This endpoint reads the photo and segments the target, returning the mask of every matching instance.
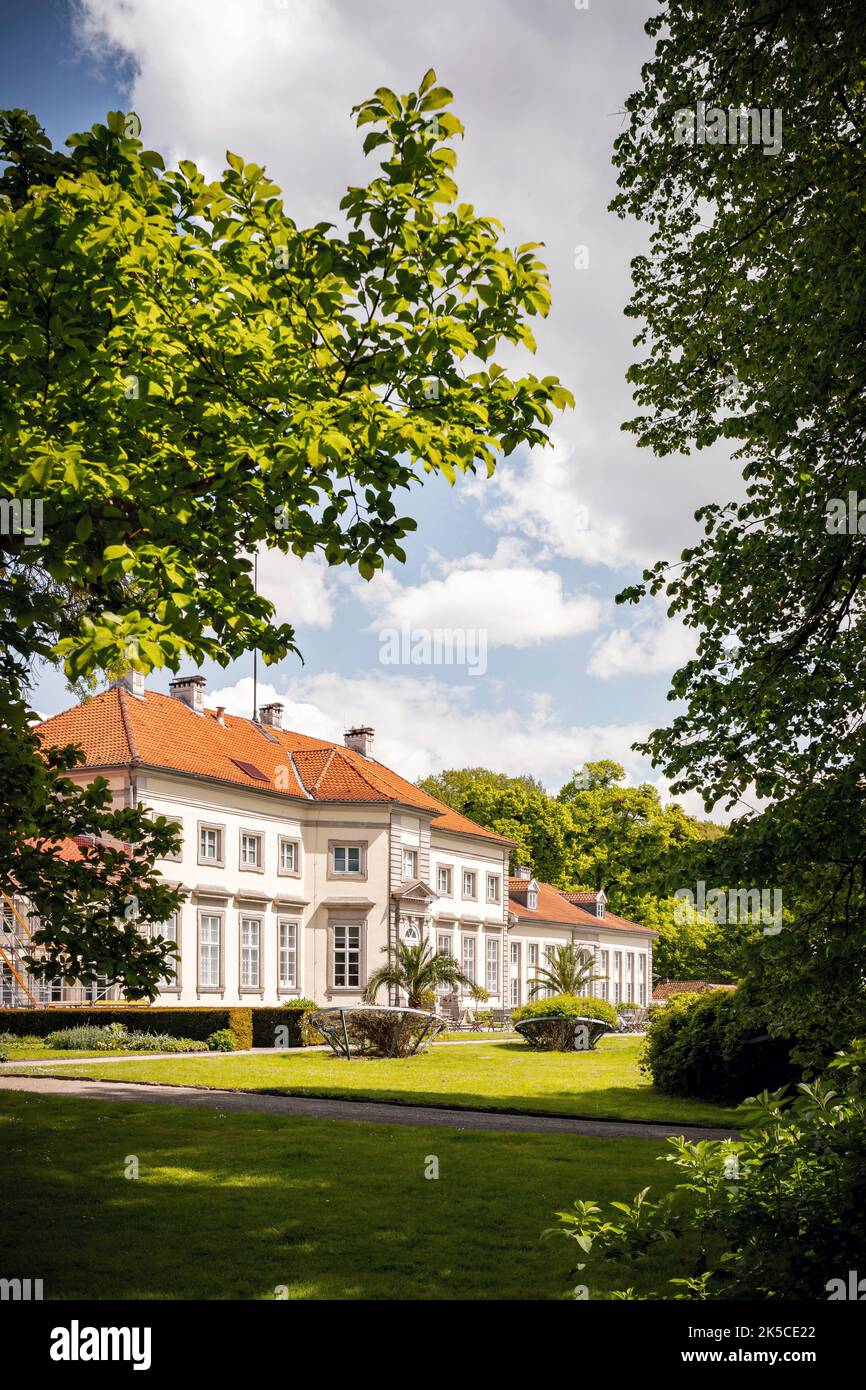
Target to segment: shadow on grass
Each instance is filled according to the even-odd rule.
[[[565,1240],[540,1241],[541,1232],[555,1223],[555,1213],[578,1199],[625,1200],[650,1183],[659,1192],[672,1185],[671,1165],[654,1161],[666,1146],[641,1140],[594,1140],[560,1136],[480,1134],[344,1123],[5,1093],[0,1099],[0,1182],[14,1197],[14,1218],[4,1232],[4,1275],[43,1278],[46,1299],[262,1299],[283,1291],[292,1299],[554,1299],[568,1296],[577,1249]],[[590,1281],[591,1297],[605,1297],[616,1287],[660,1288],[676,1270],[669,1252],[627,1270],[605,1265]],[[138,1160],[139,1178],[127,1179],[131,1156]],[[438,1160],[438,1179],[427,1179],[431,1158]]]

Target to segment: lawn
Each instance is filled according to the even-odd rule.
[[[104,1063],[96,1061],[62,1069],[58,1075],[296,1094],[339,1097],[469,1108],[499,1109],[600,1118],[727,1125],[735,1122],[735,1110],[692,1099],[671,1098],[656,1094],[638,1067],[640,1038],[605,1039],[596,1051],[581,1053],[536,1053],[521,1041],[502,1039],[455,1046],[440,1045],[409,1059],[346,1060],[321,1051],[235,1055],[221,1054]]]
[[[673,1165],[654,1161],[667,1146],[652,1141],[468,1132],[214,1112],[3,1092],[0,1096],[0,1183],[8,1198],[3,1243],[3,1277],[42,1277],[45,1299],[269,1299],[281,1285],[291,1299],[555,1299],[568,1297],[576,1282],[588,1283],[591,1298],[605,1298],[617,1287],[664,1291],[666,1279],[677,1273],[669,1250],[634,1267],[603,1266],[589,1278],[572,1273],[579,1251],[567,1240],[540,1240],[541,1232],[577,1197],[607,1201],[629,1198],[646,1185],[666,1191],[674,1179]],[[438,1158],[439,1180],[424,1178],[429,1156]],[[138,1179],[123,1176],[131,1155],[139,1159]]]

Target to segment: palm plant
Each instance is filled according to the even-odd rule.
[[[604,977],[594,973],[594,959],[592,953],[584,948],[577,948],[571,944],[555,945],[553,956],[544,967],[539,967],[536,974],[529,982],[530,997],[534,997],[547,990],[553,995],[564,994],[579,995],[585,993],[592,982]]]
[[[472,983],[449,954],[435,952],[428,940],[417,945],[408,945],[398,941],[393,960],[373,973],[368,980],[364,998],[372,1004],[379,989],[386,986],[406,991],[409,1008],[422,1008],[426,993],[441,986],[453,987],[460,985],[469,988]]]

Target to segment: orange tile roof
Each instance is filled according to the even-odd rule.
[[[337,743],[259,724],[227,713],[220,724],[211,708],[200,715],[176,698],[147,690],[142,700],[115,686],[37,725],[35,731],[44,743],[56,746],[73,743],[85,748],[85,769],[94,771],[138,765],[174,771],[282,794],[297,801],[399,803],[433,813],[433,828],[482,837],[506,846],[513,842],[478,825],[381,764]],[[262,772],[264,781],[252,778],[236,763],[247,762]]]
[[[600,927],[626,931],[653,937],[659,933],[607,912],[603,920],[568,900],[563,892],[548,884],[538,881],[538,909],[533,911],[526,906],[525,899],[528,880],[519,878],[509,878],[509,909],[522,921],[552,922],[566,926],[598,929]]]

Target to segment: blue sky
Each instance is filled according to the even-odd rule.
[[[554,313],[538,330],[539,354],[512,359],[519,369],[558,373],[575,393],[577,406],[557,419],[554,449],[513,454],[492,479],[449,486],[441,479],[416,490],[406,506],[419,521],[405,563],[367,586],[352,574],[271,554],[261,560],[261,578],[282,619],[295,622],[304,658],[260,674],[260,696],[284,699],[290,726],[337,739],[349,721],[375,725],[377,755],[412,777],[446,766],[477,764],[536,775],[557,788],[586,757],[615,756],[635,779],[660,777],[629,749],[635,738],[669,718],[668,676],[689,654],[690,638],[655,605],[617,609],[613,596],[653,559],[675,557],[694,533],[693,511],[701,503],[730,493],[737,475],[724,455],[655,461],[619,429],[632,410],[625,378],[634,327],[622,316],[629,290],[629,259],[644,245],[645,229],[616,220],[605,209],[615,187],[609,145],[622,126],[621,108],[650,49],[642,28],[651,0],[592,0],[580,11],[567,0],[475,0],[471,8],[452,0],[428,6],[412,0],[124,0],[6,0],[0,69],[5,105],[33,109],[56,142],[118,108],[138,111],[146,143],[172,160],[188,156],[216,174],[228,147],[266,164],[299,221],[334,216],[344,186],[368,176],[348,109],[383,82],[405,92],[431,64],[454,93],[468,136],[458,150],[461,194],[504,221],[509,242],[543,240],[552,279]],[[482,629],[487,635],[486,670],[474,676],[466,666],[382,665],[382,630]],[[224,670],[204,668],[212,698],[243,714],[252,704],[251,657]],[[50,671],[39,680],[33,703],[46,714],[73,703],[61,677]]]

